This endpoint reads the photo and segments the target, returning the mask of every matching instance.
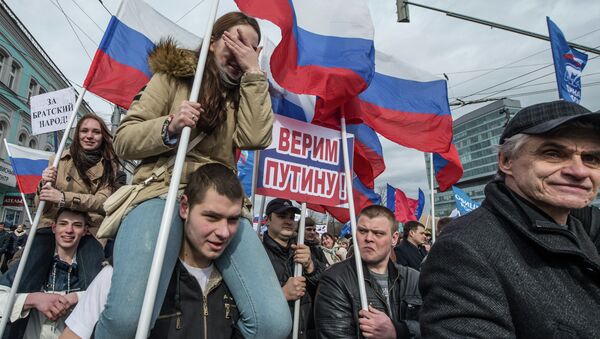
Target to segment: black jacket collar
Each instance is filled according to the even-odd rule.
[[[503,181],[493,181],[485,187],[486,198],[482,206],[506,221],[508,226],[521,234],[540,248],[550,253],[572,255],[582,260],[585,266],[593,269],[600,273],[600,257],[594,245],[579,220],[570,216],[566,227],[556,223],[545,213],[528,201],[520,197],[506,186]]]

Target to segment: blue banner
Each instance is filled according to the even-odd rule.
[[[467,195],[467,193],[456,187],[452,186],[454,196],[456,205],[459,215],[464,215],[479,207],[481,204],[473,200]]]
[[[558,89],[560,98],[570,102],[579,103],[581,99],[581,74],[588,60],[588,56],[584,53],[571,48],[558,26],[547,16],[547,23],[553,58]]]

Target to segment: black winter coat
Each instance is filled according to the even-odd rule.
[[[305,273],[302,275],[306,278],[307,288],[307,292],[301,299],[300,323],[299,330],[299,338],[314,338],[314,327],[312,307],[312,300],[316,291],[321,274],[324,268],[316,259],[311,251],[312,261],[313,259],[314,271],[310,274]],[[294,276],[294,271],[293,250],[289,247],[283,247],[276,242],[265,232],[263,240],[263,244],[274,269],[281,286],[284,286],[289,278]],[[288,301],[290,312],[293,318],[295,301]],[[292,239],[289,243],[295,243]],[[291,334],[287,337],[291,338]]]
[[[5,230],[1,232],[0,233],[0,254],[3,254],[12,255],[13,241],[13,239],[12,234]]]
[[[570,215],[567,227],[554,223],[551,218],[531,204],[514,193],[501,181],[493,181],[485,187],[486,198],[480,208],[451,222],[436,242],[422,266],[420,288],[424,298],[424,306],[421,316],[423,338],[600,338],[600,258],[597,250],[581,222]]]
[[[361,308],[356,269],[354,257],[333,265],[323,273],[317,292],[315,304],[315,316],[318,338],[328,339],[333,338],[363,338],[358,325],[359,318],[358,314]],[[368,303],[378,310],[385,312],[392,321],[396,330],[396,338],[420,338],[420,333],[418,319],[422,301],[418,290],[419,272],[409,267],[397,265],[390,260],[388,264],[388,280],[391,315],[389,313],[386,300],[380,287],[363,262],[363,270]]]

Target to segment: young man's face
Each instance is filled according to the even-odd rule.
[[[56,223],[51,227],[55,235],[56,246],[66,251],[76,249],[78,246],[81,239],[87,232],[87,228],[84,215],[71,212],[72,211],[63,211],[58,217]]]
[[[181,217],[185,220],[184,227],[184,239],[182,247],[182,253],[184,261],[189,264],[198,267],[206,267],[210,265],[212,261],[219,257],[227,246],[237,231],[242,212],[242,200],[240,199],[233,201],[227,197],[218,193],[211,187],[206,193],[203,201],[190,207],[186,195],[182,196],[179,212]]]
[[[287,241],[292,238],[296,229],[296,224],[294,220],[295,214],[291,209],[282,213],[276,213],[274,212],[269,215],[267,220],[268,230],[268,234],[274,239],[278,240]]]
[[[425,228],[421,226],[420,226],[416,228],[418,229],[412,230],[409,232],[409,236],[412,241],[419,246],[424,244],[426,241],[426,235]]]
[[[357,240],[362,258],[368,266],[374,266],[380,263],[388,261],[392,248],[392,244],[397,240],[398,232],[392,233],[390,221],[386,218],[382,216],[378,216],[374,218],[370,218],[362,214],[357,221]]]
[[[305,226],[305,240],[310,241],[316,241],[318,238],[318,234],[316,231],[316,226],[314,225],[310,226]]]

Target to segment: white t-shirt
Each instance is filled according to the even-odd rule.
[[[205,268],[199,268],[193,267],[180,260],[185,268],[191,275],[195,277],[203,292],[206,293],[206,288],[208,281],[213,270],[213,264]]]
[[[111,280],[113,272],[113,267],[107,264],[99,273],[88,287],[84,296],[80,298],[78,303],[73,311],[64,323],[77,335],[83,339],[89,339],[98,320],[104,308],[111,285]],[[206,268],[196,268],[189,265],[180,260],[180,261],[189,273],[196,278],[203,291],[205,291],[208,280],[213,270],[214,265],[212,264]]]
[[[81,298],[76,306],[65,322],[70,329],[81,338],[86,339],[90,338],[96,323],[99,319],[100,315],[104,308],[110,288],[113,270],[113,266],[107,265],[101,270],[88,287],[85,295]]]

